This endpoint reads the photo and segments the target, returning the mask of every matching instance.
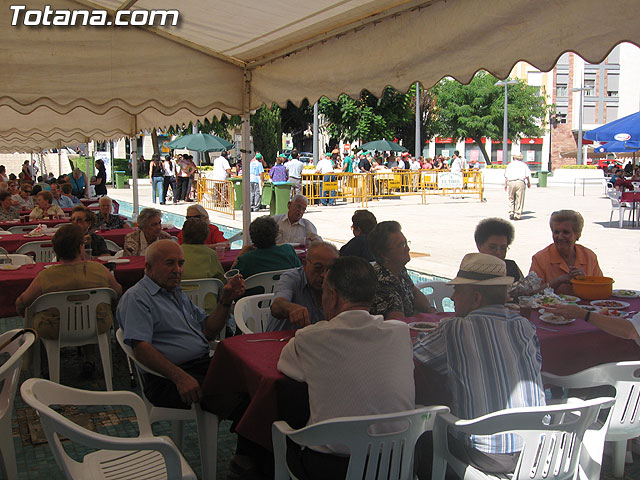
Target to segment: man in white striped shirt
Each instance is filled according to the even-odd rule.
[[[465,255],[456,278],[448,283],[454,285],[454,298],[456,317],[444,319],[434,331],[421,335],[414,345],[414,357],[417,362],[428,366],[446,377],[447,387],[452,398],[451,412],[462,419],[471,419],[503,409],[545,405],[545,400],[540,371],[542,359],[535,327],[530,321],[505,307],[507,288],[514,280],[506,275],[506,263],[491,254],[474,253]],[[454,455],[488,473],[501,473],[513,471],[522,443],[515,435],[473,436],[456,435],[454,431],[450,438],[450,448]],[[427,478],[431,473],[429,462],[420,461],[419,478]],[[420,457],[431,457],[428,445],[420,446]]]

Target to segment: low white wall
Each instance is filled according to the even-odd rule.
[[[588,183],[594,183],[596,179],[604,181],[604,171],[601,169],[555,169],[552,174],[547,177],[547,183],[549,186],[556,185],[573,185],[576,179],[588,179]],[[504,185],[504,175],[505,169],[493,169],[487,168],[483,170],[484,185]],[[532,184],[537,184],[537,179],[532,178]]]

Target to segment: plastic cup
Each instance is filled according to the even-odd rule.
[[[231,269],[226,272],[225,272],[224,276],[226,280],[229,280],[234,277],[240,273],[238,269]]]
[[[217,245],[215,248],[217,255],[219,259],[223,258],[223,257],[225,253],[225,249],[224,245]]]

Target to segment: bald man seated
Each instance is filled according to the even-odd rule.
[[[232,302],[244,294],[245,284],[241,275],[236,275],[223,287],[215,310],[209,315],[193,304],[180,287],[184,264],[184,255],[179,245],[171,240],[157,240],[146,249],[145,276],[124,294],[118,305],[117,317],[124,334],[124,341],[132,347],[135,359],[164,377],[145,374],[144,393],[152,404],[163,407],[188,409],[192,403],[200,401],[202,397],[201,384],[206,374],[210,360],[209,342],[225,327]]]

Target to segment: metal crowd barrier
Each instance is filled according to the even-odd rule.
[[[197,183],[197,193],[198,203],[202,205],[205,209],[210,210],[229,215],[235,220],[234,197],[234,192],[233,183],[227,180],[223,181],[204,178],[200,178]]]

